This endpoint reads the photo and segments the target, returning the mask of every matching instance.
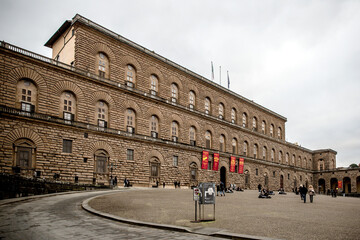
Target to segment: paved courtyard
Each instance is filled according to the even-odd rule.
[[[277,194],[270,199],[259,199],[257,191],[251,190],[229,194],[224,197],[217,196],[216,201],[216,221],[193,223],[194,217],[194,203],[192,199],[192,190],[184,189],[147,189],[125,191],[98,197],[90,201],[88,205],[97,210],[125,218],[148,222],[176,225],[193,228],[209,228],[224,229],[235,233],[267,237],[283,239],[360,239],[360,198],[340,197],[334,198],[322,195],[315,195],[313,204],[308,201],[305,205],[298,195],[291,193],[284,195]],[[206,214],[212,214],[212,205],[205,207]]]

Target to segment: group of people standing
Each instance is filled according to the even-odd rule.
[[[306,202],[306,196],[308,192],[310,199],[311,204],[313,202],[313,198],[315,194],[315,193],[314,189],[312,185],[309,186],[309,189],[306,188],[306,186],[300,185],[299,190],[300,196],[302,201],[303,200],[305,204]]]

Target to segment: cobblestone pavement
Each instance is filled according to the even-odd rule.
[[[149,189],[138,191],[130,191],[98,197],[90,201],[89,205],[95,209],[125,218],[148,222],[175,225],[192,228],[203,228],[224,229],[229,232],[274,238],[289,239],[360,239],[360,198],[340,197],[334,198],[330,196],[316,195],[313,203],[303,203],[298,195],[291,193],[284,195],[277,194],[270,199],[259,199],[257,191],[251,190],[229,194],[224,197],[216,197],[216,222],[193,223],[194,217],[194,203],[192,199],[192,190],[184,189]],[[206,215],[212,212],[211,206],[207,206]]]
[[[67,194],[41,198],[30,199],[26,201],[18,202],[2,205],[0,200],[0,240],[19,240],[34,239],[38,240],[45,239],[84,239],[88,240],[93,239],[100,240],[115,239],[173,239],[177,240],[190,239],[216,239],[208,236],[163,230],[158,229],[119,223],[96,216],[85,211],[81,207],[81,202],[85,199],[106,193],[107,192],[83,192],[79,193]]]

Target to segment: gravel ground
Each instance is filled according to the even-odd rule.
[[[216,196],[216,221],[194,223],[194,202],[192,198],[192,190],[184,189],[133,189],[131,190],[99,197],[92,200],[89,204],[94,209],[122,217],[141,221],[184,226],[194,228],[214,228],[225,229],[231,232],[259,236],[284,239],[360,239],[360,198],[343,197],[331,198],[331,196],[318,195],[314,196],[314,203],[310,203],[307,195],[308,202],[304,204],[299,195],[292,193],[285,195],[276,195],[269,199],[257,199],[258,191],[248,190],[244,192],[235,192],[224,197]],[[205,205],[205,218],[212,218],[213,205]]]

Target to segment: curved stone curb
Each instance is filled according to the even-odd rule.
[[[106,213],[93,209],[88,203],[92,200],[100,196],[98,195],[87,199],[82,202],[82,208],[92,214],[112,220],[128,224],[155,228],[160,229],[173,231],[184,232],[192,234],[204,235],[214,237],[225,238],[230,239],[253,240],[278,240],[278,239],[263,237],[249,235],[232,233],[225,230],[216,231],[214,232],[210,228],[207,234],[206,228],[197,229],[193,229],[185,227],[178,226],[165,224],[160,224],[129,219],[124,218],[107,213]],[[102,196],[114,193],[106,193],[108,194],[100,195]]]

